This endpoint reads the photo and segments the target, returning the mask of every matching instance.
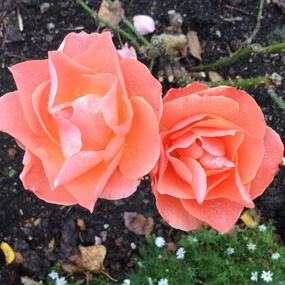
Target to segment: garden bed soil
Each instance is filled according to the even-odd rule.
[[[143,180],[137,192],[129,198],[118,201],[99,200],[96,204],[93,214],[79,206],[68,207],[49,204],[39,199],[32,193],[24,189],[19,177],[22,167],[23,152],[9,135],[0,132],[0,183],[0,240],[9,243],[15,251],[21,253],[22,263],[17,265],[4,266],[5,262],[3,254],[0,250],[0,284],[20,284],[19,276],[29,276],[36,280],[44,280],[54,264],[61,260],[66,260],[68,256],[78,253],[78,245],[93,245],[95,236],[101,236],[107,249],[105,264],[106,271],[113,277],[119,280],[124,279],[125,273],[134,269],[130,258],[132,254],[130,246],[132,242],[136,243],[140,237],[128,230],[124,224],[123,216],[124,212],[137,212],[154,219],[154,232],[160,229],[168,240],[175,240],[185,233],[171,228],[163,222],[155,207],[155,201],[147,178]],[[46,58],[49,50],[57,49],[67,33],[80,31],[93,32],[98,31],[98,26],[92,17],[85,12],[74,0],[65,1],[57,0],[1,0],[0,5],[0,58],[1,62],[0,81],[0,95],[16,89],[13,79],[8,67],[25,60]],[[156,20],[158,33],[162,32],[169,24],[167,12],[173,9],[182,14],[184,21],[182,28],[183,33],[192,30],[197,32],[202,48],[202,63],[210,63],[229,55],[229,50],[233,50],[250,36],[255,28],[259,5],[259,1],[247,0],[211,0],[203,1],[159,0],[155,1],[141,0],[121,0],[122,4],[125,9],[125,15],[130,19],[137,14],[149,14]],[[245,78],[261,76],[275,72],[285,78],[285,57],[284,52],[264,55],[251,55],[225,67],[218,69],[218,73],[226,79]],[[262,219],[274,219],[278,235],[285,241],[285,170],[283,165],[272,183],[263,195],[255,201]],[[260,28],[253,42],[265,46],[285,40],[285,16],[280,7],[272,1],[265,1]],[[269,98],[266,88],[260,87],[247,90],[256,100],[262,109],[268,124],[280,134],[284,144],[285,138],[285,113]],[[190,57],[179,61],[187,70],[194,65],[200,65],[199,60]],[[282,83],[274,89],[281,98],[285,99],[284,79]],[[88,1],[90,7],[97,10],[101,1]],[[19,32],[19,23],[17,14],[22,16],[23,24],[23,31]],[[86,229],[79,228],[77,219],[83,219]],[[45,12],[39,7],[47,2],[50,6]],[[174,86],[165,80],[163,83],[164,89]],[[155,77],[163,66],[154,68]],[[114,40],[118,43],[116,34]]]

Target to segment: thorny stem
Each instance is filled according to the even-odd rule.
[[[139,39],[144,45],[149,46],[150,44],[137,30],[134,26],[124,15],[124,14],[121,13],[120,16],[122,20],[128,27]],[[106,2],[110,5],[114,4],[113,3],[112,0],[106,0]]]
[[[213,63],[199,66],[200,67],[195,67],[190,71],[202,71],[213,70],[220,67],[224,66],[242,58],[252,53],[260,54],[264,54],[276,52],[280,52],[283,49],[285,49],[285,42],[281,43],[280,43],[273,45],[271,45],[266,47],[262,47],[258,44],[254,44],[250,46],[243,48],[239,48],[238,50],[228,57],[226,57]]]
[[[258,86],[271,86],[275,85],[274,81],[272,80],[271,76],[263,76],[261,77],[260,77],[245,79],[228,80],[213,82],[201,82],[212,88],[213,87],[222,86],[220,85],[233,86],[239,88],[250,88]],[[181,78],[181,82],[183,81],[183,85],[187,85],[195,81],[196,80],[187,80],[186,82],[182,80]]]
[[[269,96],[273,99],[276,104],[285,111],[285,105],[284,101],[280,98],[278,96],[272,88],[269,88],[268,91]]]
[[[115,25],[114,25],[111,23],[98,16],[83,0],[77,0],[78,4],[79,4],[93,17],[98,21],[104,24],[110,28],[116,31],[126,38],[126,39],[130,40],[131,44],[138,50],[140,49],[140,46],[134,38],[130,34],[126,32],[122,29]]]

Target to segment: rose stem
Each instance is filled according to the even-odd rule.
[[[260,28],[261,24],[260,24],[262,16],[262,12],[264,4],[264,0],[261,0],[260,2],[259,9],[258,13],[256,26],[253,32],[249,38],[245,41],[246,44],[250,44],[258,32]]]
[[[131,44],[138,50],[140,49],[140,46],[137,42],[130,34],[126,32],[122,29],[115,25],[114,25],[111,23],[98,16],[90,7],[81,0],[77,0],[78,4],[79,4],[96,20],[104,24],[110,28],[118,32],[127,39],[130,40]]]
[[[283,100],[279,97],[278,96],[272,88],[269,88],[268,91],[269,96],[273,99],[276,104],[285,111],[285,104]]]
[[[120,16],[122,20],[128,27],[141,41],[144,45],[149,46],[150,46],[150,44],[137,30],[134,26],[124,15],[124,14],[121,13]],[[114,4],[113,3],[112,0],[106,0],[106,2],[110,5]]]
[[[285,42],[284,42],[276,44],[265,47],[262,47],[258,44],[254,44],[250,46],[244,48],[240,48],[235,52],[229,56],[210,64],[203,65],[196,67],[192,68],[191,71],[202,71],[213,70],[219,67],[221,67],[231,63],[252,53],[260,54],[264,54],[276,52],[280,52],[283,49],[285,49]]]
[[[270,86],[275,84],[271,78],[270,76],[263,76],[261,77],[245,79],[229,80],[228,80],[213,82],[201,82],[211,87],[215,87],[223,85],[229,86],[233,86],[239,88],[252,88],[258,86]],[[195,81],[196,80],[189,80],[183,81],[183,79],[180,80],[182,86],[187,85]]]

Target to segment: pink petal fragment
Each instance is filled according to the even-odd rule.
[[[264,139],[264,147],[265,151],[263,159],[254,179],[252,181],[250,187],[250,194],[253,199],[261,195],[269,184],[270,184],[278,170],[278,166],[282,159],[284,147],[280,138],[278,134],[274,130],[267,126],[266,133]]]
[[[128,44],[127,42],[122,48],[123,49],[118,49],[117,52],[124,58],[130,58],[137,59],[136,51],[135,51],[134,47],[131,46],[129,49]]]
[[[132,97],[130,100],[132,104],[134,114],[130,131],[126,136],[125,146],[123,152],[119,165],[120,170],[126,179],[138,179],[149,173],[154,166],[158,158],[160,150],[160,145],[157,121],[153,110],[149,104],[141,97]]]
[[[188,231],[196,229],[200,227],[202,223],[202,221],[195,217],[188,211],[186,210],[181,202],[181,200],[168,195],[162,195],[155,192],[156,200],[156,205],[159,212],[163,219],[173,227],[184,231]]]
[[[155,24],[154,20],[150,16],[144,15],[137,15],[133,17],[133,23],[138,32],[142,35],[146,35],[150,33],[153,33],[155,29]]]
[[[238,219],[243,209],[243,205],[239,204],[223,198],[216,199],[210,200],[205,200],[201,206],[194,200],[181,200],[183,206],[187,211],[198,219],[205,222],[210,225],[217,230],[221,232],[226,232],[230,230],[234,225]]]

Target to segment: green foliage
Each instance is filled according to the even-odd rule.
[[[285,281],[285,247],[278,244],[276,238],[273,225],[270,223],[265,226],[258,227],[251,229],[246,227],[241,229],[237,226],[232,230],[226,234],[222,234],[207,228],[184,237],[177,244],[178,247],[183,247],[186,252],[183,259],[178,259],[176,254],[167,250],[168,246],[158,248],[155,244],[155,238],[153,237],[141,240],[141,244],[136,246],[140,252],[139,256],[133,258],[136,265],[134,272],[127,275],[125,279],[129,279],[131,285],[139,284],[142,285],[157,285],[161,279],[166,278],[169,285],[189,285],[193,284],[216,285],[254,285],[271,284],[278,285]],[[89,284],[103,285],[114,284],[102,276],[96,276],[91,279]],[[272,280],[267,282],[261,277],[263,271],[273,273]],[[252,272],[257,272],[258,281],[251,280]],[[271,258],[274,253],[281,255],[276,259]],[[255,249],[248,249],[249,244],[255,245]],[[55,285],[54,280],[53,283],[46,283],[46,285]],[[59,273],[59,268],[52,268]],[[74,285],[77,283],[66,283]],[[124,284],[122,281],[118,284]]]

